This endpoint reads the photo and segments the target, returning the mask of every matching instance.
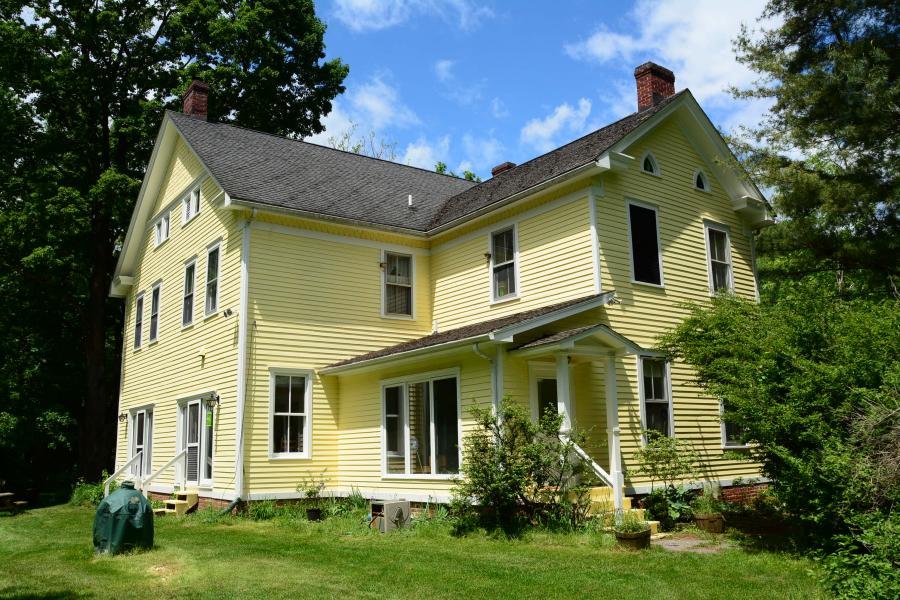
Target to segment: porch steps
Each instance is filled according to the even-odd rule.
[[[597,487],[592,487],[590,491],[590,499],[591,503],[590,510],[590,514],[595,515],[607,513],[614,511],[614,499],[612,487],[604,486],[599,486]],[[631,498],[626,496],[623,500],[623,509],[628,510],[632,509],[632,502]]]
[[[169,499],[165,501],[165,508],[155,509],[153,513],[157,516],[173,515],[180,517],[195,509],[199,501],[198,491],[189,489],[184,491],[176,491],[174,495],[175,499]]]

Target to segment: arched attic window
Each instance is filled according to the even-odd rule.
[[[642,171],[655,175],[659,175],[659,169],[658,164],[654,156],[648,151],[643,157],[641,164]]]
[[[701,170],[697,170],[694,176],[694,180],[695,188],[699,190],[706,191],[710,191],[710,187],[706,176]]]

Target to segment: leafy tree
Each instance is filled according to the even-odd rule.
[[[745,29],[735,43],[739,60],[761,75],[755,87],[737,92],[739,96],[769,99],[774,104],[761,128],[743,139],[739,153],[757,182],[775,190],[773,203],[782,220],[761,235],[760,252],[778,258],[760,265],[772,278],[801,278],[815,272],[835,273],[838,290],[858,294],[896,292],[900,257],[900,192],[898,186],[900,151],[900,4],[891,0],[771,0],[762,16],[781,24],[757,36]]]
[[[328,145],[335,149],[356,154],[360,154],[383,160],[395,161],[397,141],[388,141],[379,137],[374,130],[370,130],[368,134],[356,137],[357,123],[350,121],[348,128],[335,136],[328,136]]]
[[[447,164],[439,160],[435,165],[435,172],[456,177],[461,177],[454,172],[448,169]],[[463,173],[462,178],[468,181],[481,182],[481,178],[473,172],[469,170],[464,170]]]
[[[324,61],[324,24],[316,17],[312,0],[110,0],[93,4],[68,0],[3,0],[0,4],[0,120],[4,141],[0,149],[0,289],[2,337],[0,423],[6,433],[2,458],[12,478],[48,473],[47,440],[73,446],[74,418],[78,424],[78,465],[84,477],[93,480],[111,463],[121,347],[122,305],[106,298],[116,258],[164,108],[179,110],[179,96],[194,76],[210,84],[209,118],[283,135],[302,136],[322,131],[320,117],[331,110],[331,100],[342,91],[348,68],[338,59]]]

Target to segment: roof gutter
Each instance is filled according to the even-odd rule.
[[[371,368],[383,363],[390,362],[395,363],[399,361],[438,351],[451,350],[481,341],[489,341],[488,333],[439,344],[431,345],[406,351],[390,354],[369,359],[365,359],[350,363],[324,367],[317,371],[322,375],[334,375],[366,368]]]

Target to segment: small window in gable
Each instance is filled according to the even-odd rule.
[[[654,156],[648,151],[644,156],[642,160],[642,171],[655,175],[659,175],[659,170],[657,162]]]
[[[183,200],[183,223],[185,224],[195,217],[200,212],[200,188],[198,187],[190,192]]]
[[[704,191],[709,191],[709,186],[706,177],[703,172],[698,170],[695,175],[695,185],[696,189]]]
[[[154,227],[155,233],[155,246],[158,246],[168,239],[170,227],[170,213],[166,211],[156,222]]]

